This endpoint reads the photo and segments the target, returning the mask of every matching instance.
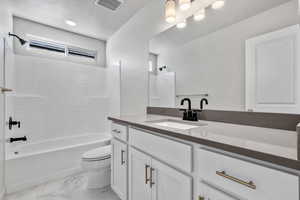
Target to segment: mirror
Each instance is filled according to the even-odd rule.
[[[297,1],[281,0],[238,0],[226,0],[225,5],[222,9],[216,10],[210,6],[205,8],[205,18],[200,21],[195,21],[192,15],[187,18],[185,28],[178,28],[175,24],[171,24],[169,28],[152,38],[149,43],[149,106],[158,107],[180,107],[180,101],[184,98],[190,98],[192,102],[192,108],[200,109],[200,102],[201,98],[207,98],[209,103],[204,109],[286,113],[300,113],[300,69],[298,60],[299,54],[299,35],[300,31],[298,23]]]

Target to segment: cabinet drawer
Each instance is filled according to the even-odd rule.
[[[281,200],[285,199],[292,200],[299,200],[299,177],[286,173],[248,162],[227,156],[202,149],[198,149],[197,152],[197,160],[199,167],[199,175],[203,180],[208,182],[229,192],[246,199],[265,200]]]
[[[178,142],[158,136],[142,131],[130,128],[129,131],[129,140],[130,144],[136,147],[145,152],[150,154],[159,159],[173,166],[188,172],[191,172],[192,168],[192,146]]]
[[[207,183],[200,182],[199,184],[199,188],[198,199],[201,200],[236,200],[239,198],[235,198],[233,197],[228,195],[221,191],[206,184]]]
[[[127,126],[115,123],[112,123],[111,130],[113,137],[118,138],[124,141],[127,141]]]

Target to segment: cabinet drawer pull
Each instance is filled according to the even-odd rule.
[[[155,183],[153,180],[153,173],[155,170],[155,169],[151,167],[150,170],[150,188],[152,188],[152,187]]]
[[[151,167],[149,165],[145,165],[145,184],[149,184],[148,183],[150,180],[150,178],[148,178],[148,169]]]
[[[123,150],[121,150],[121,165],[125,164],[124,155],[125,151]]]
[[[235,182],[250,188],[252,189],[256,189],[256,185],[251,181],[247,182],[240,179],[234,177],[227,174],[226,173],[225,171],[216,171],[216,174],[220,176]]]
[[[121,133],[121,131],[116,129],[113,129],[112,132],[119,134]]]

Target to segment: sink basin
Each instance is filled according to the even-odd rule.
[[[155,125],[164,127],[177,129],[182,130],[187,130],[195,128],[198,128],[199,126],[203,126],[207,124],[197,123],[198,122],[192,123],[184,122],[173,120],[166,120],[162,121],[156,121],[150,122]]]

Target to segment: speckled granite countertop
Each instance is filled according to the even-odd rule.
[[[290,168],[300,170],[300,162],[298,159],[298,133],[295,131],[291,131],[276,129],[265,128],[217,122],[209,121],[188,122],[184,121],[186,123],[197,125],[198,123],[202,126],[187,130],[183,130],[156,125],[155,122],[166,120],[170,120],[182,122],[183,121],[179,118],[157,115],[144,115],[140,116],[116,116],[108,117],[108,119],[116,122],[130,125],[139,128],[159,133],[165,135],[212,147],[226,151],[246,156]]]

